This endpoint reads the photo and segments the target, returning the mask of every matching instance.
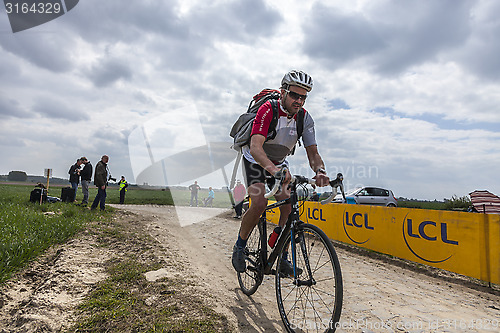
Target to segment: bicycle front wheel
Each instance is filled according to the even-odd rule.
[[[276,292],[279,311],[287,332],[335,332],[336,326],[340,318],[343,295],[343,289],[341,271],[337,255],[331,242],[323,231],[316,226],[304,223],[296,227],[294,238],[295,246],[291,246],[291,234],[286,235],[286,241],[277,263],[276,278]],[[281,273],[282,257],[287,248],[290,253],[288,256],[290,261],[295,257],[297,277],[286,276]]]
[[[261,233],[262,223],[261,220],[251,233],[247,241],[247,245],[245,249],[247,271],[241,273],[237,272],[240,287],[244,294],[250,296],[257,290],[263,279],[263,274],[261,260]]]

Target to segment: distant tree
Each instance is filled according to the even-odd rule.
[[[451,199],[445,199],[445,209],[450,210],[467,210],[471,205],[471,201],[469,197],[468,196],[458,197],[454,194]]]
[[[8,175],[8,180],[11,181],[22,181],[22,182],[26,181],[28,177],[27,176],[26,172],[22,171],[10,171]]]

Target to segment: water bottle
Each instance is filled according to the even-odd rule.
[[[273,249],[279,236],[281,232],[281,227],[279,226],[275,228],[271,234],[268,241],[268,245]]]

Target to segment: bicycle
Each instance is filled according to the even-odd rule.
[[[341,315],[343,292],[342,276],[339,261],[332,243],[323,231],[317,226],[305,223],[299,219],[300,211],[297,186],[305,184],[313,184],[314,180],[302,176],[294,175],[290,184],[290,198],[268,205],[261,216],[257,225],[249,236],[245,250],[247,268],[245,272],[237,272],[239,284],[243,293],[249,296],[256,292],[263,280],[264,275],[275,275],[276,296],[280,315],[287,332],[334,332]],[[268,255],[266,212],[286,204],[291,204],[292,209],[287,221],[274,246]],[[283,253],[288,250],[291,254],[294,276],[286,276],[280,273]],[[336,194],[339,186],[344,199],[345,196],[342,183],[343,177],[339,172],[335,180],[330,181],[330,185],[334,190],[329,198],[320,203],[324,204],[331,202]],[[265,194],[266,199],[273,196],[282,185],[282,178],[270,192]],[[277,260],[276,269],[272,268]]]

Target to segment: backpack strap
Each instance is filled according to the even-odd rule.
[[[276,136],[276,128],[278,121],[279,116],[279,112],[278,101],[274,99],[271,99],[270,102],[272,109],[273,113],[273,117],[270,123],[268,131],[268,135],[266,139],[266,141],[272,139]]]
[[[303,132],[304,124],[305,111],[302,107],[298,112],[296,122],[296,127],[298,138],[297,142],[299,146],[301,146],[301,142],[300,140],[302,136]],[[294,146],[290,154],[290,155],[294,155],[296,147],[297,146]]]
[[[296,124],[296,128],[298,136],[298,140],[300,140],[303,133],[304,123],[305,111],[302,107],[298,112]],[[300,141],[298,141],[299,143],[300,146]]]

